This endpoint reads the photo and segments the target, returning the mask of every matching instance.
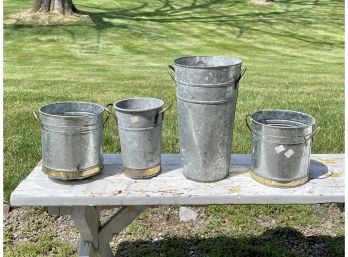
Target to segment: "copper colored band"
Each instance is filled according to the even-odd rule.
[[[290,181],[286,181],[282,182],[280,181],[276,181],[264,178],[252,172],[250,172],[252,178],[256,181],[264,185],[272,187],[280,187],[287,188],[296,187],[305,184],[308,180],[308,176],[298,179]]]
[[[101,173],[103,166],[104,165],[100,164],[84,170],[68,171],[61,170],[57,170],[50,168],[49,168],[43,165],[42,167],[42,171],[50,177],[63,180],[78,180],[90,177],[91,176]]]
[[[125,175],[132,178],[137,179],[144,179],[153,177],[157,175],[161,172],[161,165],[159,165],[145,169],[133,169],[125,167],[123,169]]]

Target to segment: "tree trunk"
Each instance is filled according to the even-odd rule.
[[[72,1],[73,0],[35,0],[34,6],[33,7],[33,11],[36,12],[44,12],[53,11],[66,15],[70,15],[78,12],[77,11],[77,10]]]

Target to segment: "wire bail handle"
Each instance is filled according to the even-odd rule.
[[[35,118],[41,127],[42,128],[43,128],[43,124],[40,118],[39,117],[39,112],[37,111],[33,111],[33,114]]]
[[[175,69],[172,65],[168,65],[167,68],[168,73],[171,78],[175,83],[175,79],[174,75],[175,73]],[[235,89],[237,89],[239,84],[239,82],[244,75],[247,70],[247,67],[245,67],[241,72],[235,83]]]
[[[245,68],[241,70],[240,76],[238,78],[235,83],[235,88],[236,90],[239,86],[239,82],[244,75],[247,70],[247,67],[245,67]]]
[[[168,73],[174,82],[175,82],[174,73],[175,75],[175,70],[173,66],[172,65],[168,65],[167,68]]]
[[[316,133],[320,131],[320,127],[317,127],[312,133],[312,135],[311,133],[307,139],[306,137],[304,143],[307,144],[307,143],[310,139],[314,140],[314,137]]]
[[[111,103],[110,103],[105,106],[105,110],[108,114],[107,118],[106,119],[103,124],[103,126],[105,125],[108,120],[110,116],[110,115],[114,117],[115,117],[116,122],[117,124],[117,119],[116,114],[115,114],[111,111],[108,109],[111,105],[112,108],[113,104]]]
[[[159,116],[162,114],[162,121],[164,118],[164,113],[174,105],[172,104],[170,104],[170,105],[161,110],[155,117],[155,124],[157,124]]]
[[[247,114],[245,118],[245,121],[246,125],[250,132],[252,132],[251,128],[248,122],[248,119],[249,117],[252,118],[252,115],[251,114]]]

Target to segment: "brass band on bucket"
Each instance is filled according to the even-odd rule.
[[[250,172],[252,178],[256,181],[264,185],[272,187],[287,187],[291,188],[292,187],[296,187],[305,184],[308,180],[308,176],[298,179],[290,181],[277,181],[269,179],[264,178],[252,172]]]
[[[136,179],[144,179],[153,177],[158,175],[161,171],[161,166],[160,164],[146,169],[135,169],[124,167],[123,168],[124,174],[129,177]]]
[[[49,176],[55,178],[63,180],[75,180],[82,179],[101,173],[103,167],[102,163],[98,165],[94,166],[93,167],[82,170],[71,171],[57,170],[50,168],[47,167],[43,165],[42,167],[42,171]]]

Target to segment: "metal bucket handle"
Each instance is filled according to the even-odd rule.
[[[251,119],[252,115],[251,114],[247,114],[245,118],[245,121],[246,125],[250,132],[252,132],[251,128],[248,122],[248,118],[250,117]]]
[[[157,124],[159,116],[162,114],[162,121],[164,118],[164,113],[174,105],[172,104],[170,104],[170,105],[161,110],[155,117],[155,124]]]
[[[305,140],[304,143],[307,144],[307,142],[311,139],[313,140],[316,133],[320,131],[320,127],[318,127],[310,134],[305,136]],[[245,122],[247,127],[248,127],[249,131],[252,132],[252,130],[248,122],[248,118],[253,116],[251,114],[247,114],[245,118]]]
[[[105,125],[106,121],[109,119],[110,115],[114,117],[116,121],[117,124],[117,119],[116,114],[111,111],[107,108],[111,107],[109,106],[113,107],[113,104],[111,103],[107,104],[105,107],[105,111],[107,111],[109,115],[108,116],[106,120],[105,120],[103,125]]]
[[[314,137],[316,133],[320,131],[320,127],[318,127],[313,131],[315,132],[312,132],[312,134],[306,136],[309,136],[307,139],[305,135],[305,139],[304,143],[307,144],[307,143],[310,139],[314,140]]]
[[[175,70],[173,66],[172,65],[168,65],[167,68],[168,73],[174,82],[175,82],[175,79],[173,73],[175,73]]]
[[[175,79],[173,73],[175,73],[175,69],[172,65],[168,65],[167,68],[168,73],[174,82],[175,82]],[[235,89],[237,89],[238,88],[240,79],[243,77],[247,69],[247,67],[245,67],[245,68],[241,70],[240,76],[238,78],[235,82]]]
[[[238,78],[235,83],[235,88],[236,90],[239,86],[239,82],[240,80],[244,75],[247,70],[247,67],[245,67],[245,68],[241,70],[240,76]]]
[[[38,111],[33,111],[33,114],[35,118],[41,127],[43,128],[43,124],[39,117]],[[106,107],[105,109],[108,113],[108,115],[103,123],[103,127],[105,127],[105,125],[109,118],[110,114],[109,109],[108,111]]]
[[[105,111],[107,111],[108,115],[103,123],[103,128],[105,128],[105,125],[109,119],[109,118],[111,114],[105,106]]]
[[[39,117],[38,111],[33,111],[33,114],[35,118],[41,127],[42,129],[43,127],[43,125],[41,119]]]

